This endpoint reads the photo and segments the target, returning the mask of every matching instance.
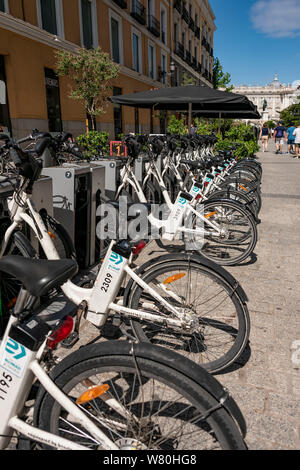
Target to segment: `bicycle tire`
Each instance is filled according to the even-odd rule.
[[[202,255],[223,266],[229,266],[236,265],[247,259],[253,252],[257,243],[258,236],[257,231],[257,226],[251,213],[240,204],[230,200],[219,200],[211,200],[204,202],[204,214],[216,214],[209,217],[212,222],[215,216],[218,224],[218,214],[216,210],[222,208],[229,211],[228,213],[230,216],[230,211],[234,211],[233,214],[241,214],[241,219],[236,218],[237,222],[237,230],[230,220],[226,221],[227,212],[222,222],[223,226],[226,222],[229,235],[228,240],[222,240],[212,235],[205,237],[205,243],[201,250]],[[248,231],[242,233],[245,235],[238,235],[238,229],[243,225],[243,221],[247,222]],[[243,243],[248,241],[247,246]],[[233,250],[230,253],[229,249]]]
[[[252,198],[247,194],[235,190],[229,187],[226,189],[222,189],[213,191],[210,195],[206,196],[209,198],[206,200],[215,199],[223,199],[221,198],[229,199],[240,202],[241,203],[247,208],[251,211],[251,212],[256,218],[258,215],[258,207],[256,202],[254,198]]]
[[[102,431],[110,427],[108,434],[121,450],[135,449],[164,450],[195,450],[200,448],[202,443],[200,437],[205,437],[210,442],[202,442],[206,449],[216,447],[216,443],[224,450],[245,450],[246,446],[239,429],[227,409],[220,404],[216,397],[216,393],[224,395],[224,391],[214,378],[191,362],[178,357],[175,353],[146,344],[130,344],[126,342],[104,342],[84,347],[68,356],[51,372],[51,376],[60,389],[74,398],[88,386],[81,387],[75,392],[76,386],[84,381],[89,380],[93,383],[104,383],[110,386],[109,392],[116,400],[122,396],[119,404],[126,409],[131,419],[124,422],[124,417],[104,404],[101,398],[90,401],[87,406],[81,405],[81,409],[89,412],[89,417],[102,418],[105,412],[106,427],[102,426]],[[98,442],[89,441],[88,436],[82,434],[77,423],[72,423],[71,434],[68,433],[68,417],[55,400],[41,388],[36,404],[34,415],[35,422],[41,429],[82,441],[85,437],[91,449],[98,448]],[[171,426],[165,428],[162,423],[171,422]],[[183,421],[182,429],[178,428]]]
[[[134,333],[140,342],[149,341],[159,346],[174,349],[203,367],[210,373],[216,373],[226,369],[241,356],[247,345],[250,332],[250,320],[248,311],[245,301],[226,279],[211,265],[211,267],[201,262],[201,258],[197,261],[177,259],[169,260],[149,267],[144,273],[140,273],[141,279],[149,285],[162,296],[166,296],[169,303],[174,306],[197,316],[199,327],[194,333],[177,329],[160,323],[132,320],[131,324]],[[136,309],[173,318],[174,314],[169,312],[150,298],[149,294],[143,294],[143,288],[133,283],[128,297],[127,304],[129,308]],[[175,289],[176,294],[183,299],[181,304],[170,297],[160,287],[164,280],[181,275],[188,269],[194,271],[186,275],[186,281],[190,280],[188,287],[192,290],[193,285],[197,286],[194,291],[189,293],[191,301],[187,304],[181,290],[185,287],[180,279],[176,280],[171,287]],[[221,344],[216,344],[215,339],[216,332],[224,341],[225,351],[221,351]],[[202,286],[199,294],[199,285]]]

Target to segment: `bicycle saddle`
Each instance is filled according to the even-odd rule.
[[[71,259],[53,260],[46,260],[25,258],[20,256],[5,256],[0,261],[0,276],[2,271],[13,276],[20,281],[28,292],[35,297],[39,297],[45,294],[51,289],[59,287],[76,274],[78,270],[77,262]]]
[[[191,160],[182,159],[181,162],[182,163],[190,166],[191,168],[203,170],[207,167],[206,166],[204,162],[202,162]]]

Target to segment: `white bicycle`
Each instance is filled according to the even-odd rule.
[[[217,381],[202,368],[176,353],[149,344],[108,341],[85,346],[74,352],[53,367],[55,363],[53,352],[58,345],[72,330],[72,320],[69,316],[53,326],[51,318],[46,318],[42,306],[37,310],[28,309],[28,296],[42,296],[50,290],[65,284],[69,277],[76,273],[78,264],[73,260],[36,260],[11,256],[0,259],[0,272],[9,271],[22,282],[23,286],[1,342],[0,351],[0,449],[5,449],[13,438],[18,438],[17,449],[102,450],[148,450],[247,449],[243,437],[245,433],[245,422],[235,402]],[[99,284],[96,290],[100,292],[103,286]]]
[[[247,297],[238,282],[223,268],[196,254],[170,254],[155,258],[137,269],[132,266],[134,258],[145,244],[138,244],[133,248],[125,241],[118,243],[111,241],[94,283],[91,288],[81,287],[68,280],[61,288],[67,298],[80,308],[88,320],[99,328],[103,327],[110,316],[113,322],[130,324],[134,334],[140,341],[148,341],[177,351],[193,360],[211,372],[215,372],[225,369],[239,357],[247,346],[250,328],[249,314],[246,303]],[[19,187],[8,203],[11,215],[11,224],[6,231],[1,244],[0,258],[4,254],[10,239],[16,228],[25,224],[32,229],[44,252],[49,260],[58,260],[59,256],[41,216],[34,208],[30,196],[31,188],[39,175],[40,167],[38,161],[25,154],[18,154],[24,161],[18,162],[17,156],[13,155],[22,175]],[[124,283],[125,288],[124,295],[121,288]]]

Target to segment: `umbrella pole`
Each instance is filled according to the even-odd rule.
[[[192,118],[192,103],[189,103],[188,114],[188,130],[189,134],[191,132]]]

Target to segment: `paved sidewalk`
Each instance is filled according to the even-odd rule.
[[[247,442],[250,449],[300,449],[300,443],[300,281],[300,160],[293,159],[289,154],[277,155],[273,152],[259,153],[258,157],[263,165],[263,176],[262,187],[263,205],[260,215],[262,222],[259,226],[259,240],[255,251],[256,261],[252,264],[230,268],[231,273],[240,281],[249,298],[248,306],[251,320],[250,350],[246,353],[251,354],[246,364],[229,373],[217,377],[223,385],[226,385],[242,410],[248,425]],[[298,365],[293,363],[298,358]]]

